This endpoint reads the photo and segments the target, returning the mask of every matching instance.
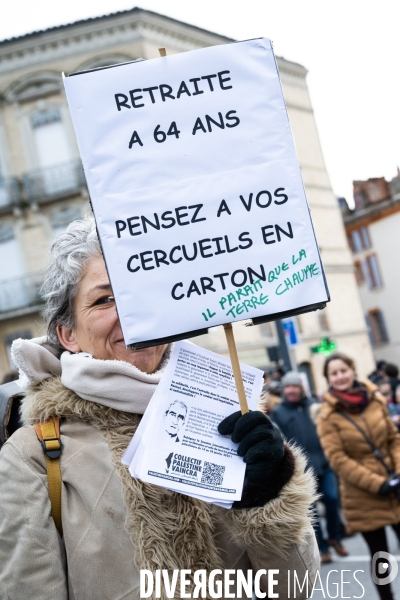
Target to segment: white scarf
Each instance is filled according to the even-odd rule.
[[[146,374],[127,362],[116,360],[99,360],[86,353],[73,354],[65,350],[59,359],[56,350],[46,336],[29,340],[18,339],[14,341],[12,348],[12,355],[14,363],[18,366],[20,374],[19,385],[23,388],[34,386],[51,377],[60,376],[64,386],[70,389],[82,398],[91,401],[122,411],[143,415],[161,377],[171,355],[171,345],[165,352],[158,371],[152,374]]]

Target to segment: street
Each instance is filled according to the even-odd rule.
[[[347,558],[341,558],[334,555],[334,559],[332,563],[321,567],[321,579],[324,591],[318,591],[322,584],[316,585],[316,589],[311,597],[315,600],[321,600],[324,598],[364,598],[367,600],[377,600],[379,597],[377,593],[370,574],[370,559],[367,547],[361,535],[357,533],[354,537],[343,540],[350,554]],[[400,549],[395,535],[391,528],[387,527],[386,531],[389,538],[389,550],[400,564]],[[398,575],[392,586],[395,600],[400,600],[400,576]],[[360,583],[357,582],[352,575],[357,571],[356,576]],[[350,583],[343,583],[343,593],[341,590],[341,581]],[[365,591],[363,592],[361,585],[364,587]]]

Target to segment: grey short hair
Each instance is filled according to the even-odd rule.
[[[72,222],[65,231],[57,236],[50,250],[50,263],[46,271],[41,291],[45,304],[43,315],[46,323],[48,336],[60,351],[64,350],[59,341],[56,330],[58,323],[69,329],[73,329],[76,323],[75,318],[75,301],[79,285],[84,273],[87,263],[91,259],[102,255],[94,218],[88,215],[85,219]]]
[[[172,405],[173,407],[176,403],[177,404],[184,409],[187,414],[188,408],[187,410],[187,405],[181,401],[177,400],[173,400],[175,401],[172,401],[165,412],[165,416],[170,412]]]

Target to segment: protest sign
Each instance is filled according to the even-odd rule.
[[[77,74],[63,78],[80,149],[96,221],[126,344],[138,347],[183,338],[213,326],[246,319],[272,319],[323,307],[329,296],[307,203],[273,51],[269,39],[259,39],[218,46],[147,61],[134,62]]]
[[[169,363],[132,440],[122,458],[122,462],[129,467],[131,475],[144,481],[227,507],[241,498],[245,469],[243,459],[237,455],[237,446],[229,437],[220,435],[217,430],[218,424],[227,416],[240,409],[230,361],[226,358],[188,342],[177,342],[175,346]],[[259,398],[263,381],[261,370],[245,365],[240,365],[247,399],[251,409],[255,409]]]

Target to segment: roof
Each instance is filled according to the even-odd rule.
[[[238,41],[233,38],[187,23],[159,13],[138,7],[134,7],[130,9],[106,14],[101,16],[83,19],[69,23],[31,32],[23,35],[5,39],[0,41],[0,48],[4,48],[22,42],[38,39],[49,34],[70,30],[74,28],[84,27],[90,24],[100,23],[104,21],[120,18],[121,16],[142,15],[147,15],[151,17],[161,18],[171,23],[189,28],[195,33],[204,34],[218,37],[222,41],[228,43]],[[282,61],[293,68],[295,72],[299,71],[303,76],[307,73],[307,69],[301,64],[281,57],[277,57],[279,61]]]
[[[348,233],[363,226],[367,226],[375,222],[388,217],[396,213],[400,212],[400,194],[394,195],[386,199],[366,206],[366,207],[355,210],[343,215],[343,217],[345,228]]]
[[[119,11],[96,17],[76,21],[62,25],[52,27],[42,30],[35,31],[23,35],[1,40],[0,41],[0,46],[4,46],[42,36],[51,33],[87,25],[88,24],[120,17],[123,15],[144,14],[160,17],[172,23],[174,23],[188,27],[200,33],[205,33],[211,35],[215,35],[229,42],[236,41],[236,40],[187,23],[155,12],[143,9],[139,7],[134,7],[131,9]]]

